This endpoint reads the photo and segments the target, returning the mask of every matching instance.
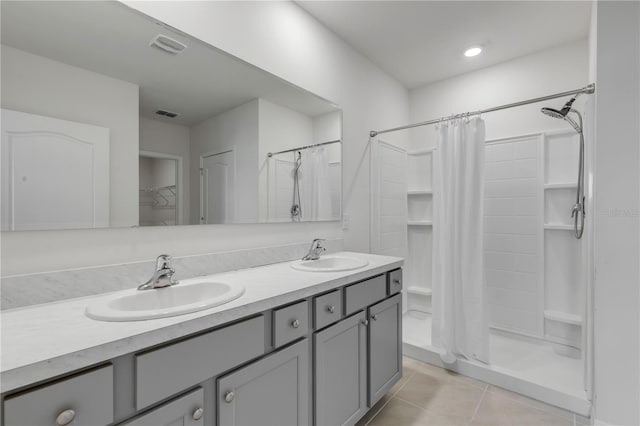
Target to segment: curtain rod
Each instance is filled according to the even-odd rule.
[[[290,149],[276,152],[269,152],[266,156],[271,157],[274,155],[306,149],[329,144],[340,143],[342,139],[337,139],[339,140],[336,140],[320,143],[304,146]]]
[[[398,127],[381,130],[371,130],[369,135],[373,138],[380,134],[413,128],[427,125],[434,124],[453,119],[477,115],[529,104],[535,103],[577,94],[593,94],[595,91],[595,84],[592,83],[582,88],[578,89],[554,94],[499,106],[491,108],[470,112],[458,114],[437,119],[407,125]]]

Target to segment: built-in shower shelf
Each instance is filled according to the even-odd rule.
[[[582,326],[582,317],[578,315],[563,312],[559,311],[549,310],[545,310],[544,315],[545,319],[564,323],[568,324]]]
[[[434,192],[430,189],[417,189],[415,190],[408,190],[407,194],[410,196],[423,195],[432,195],[433,193]]]
[[[547,230],[555,230],[572,231],[574,230],[574,226],[570,224],[563,224],[549,223],[545,223],[544,225],[544,229]]]
[[[411,220],[407,222],[408,227],[409,226],[418,226],[431,227],[433,224],[434,223],[430,220],[425,220],[413,221]]]
[[[577,183],[573,182],[574,183],[549,183],[544,185],[544,189],[546,190],[563,189],[573,189],[577,188]]]
[[[429,297],[433,294],[431,289],[415,286],[408,286],[407,289],[408,294],[412,294]]]

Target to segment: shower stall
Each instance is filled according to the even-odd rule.
[[[591,383],[591,339],[592,225],[591,221],[592,175],[589,119],[592,114],[592,102],[587,101],[584,107],[584,132],[582,115],[573,107],[575,95],[562,109],[552,109],[550,104],[542,104],[542,113],[568,122],[565,129],[484,141],[482,215],[482,261],[484,272],[483,301],[488,333],[488,359],[484,361],[459,355],[449,360],[437,336],[432,336],[433,320],[438,317],[444,283],[434,283],[434,232],[442,215],[434,215],[434,200],[441,200],[434,182],[434,158],[437,151],[432,148],[405,151],[384,142],[382,138],[372,139],[372,251],[391,254],[388,241],[398,240],[389,236],[390,223],[402,217],[405,222],[405,302],[403,346],[405,355],[458,372],[586,416],[590,415]],[[593,93],[593,85],[583,89],[495,108],[494,110],[583,93]],[[393,183],[402,182],[405,192],[403,197],[397,196],[398,186]],[[395,212],[384,202],[395,198]],[[463,119],[478,113],[469,113],[448,118]],[[417,125],[432,124],[441,120],[434,120]],[[373,132],[372,138],[387,131]]]

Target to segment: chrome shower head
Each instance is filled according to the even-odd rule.
[[[577,97],[577,95],[569,100],[562,108],[561,110],[558,110],[550,108],[542,108],[541,111],[544,114],[556,118],[564,119],[571,110],[573,104]]]
[[[573,109],[572,110],[572,105],[576,99],[577,95],[572,98],[563,106],[561,110],[557,110],[552,108],[544,107],[540,109],[542,113],[553,118],[562,119],[568,122],[578,133],[582,133],[582,118],[579,112]],[[579,124],[567,114],[571,112],[575,113],[579,118]]]
[[[540,109],[542,113],[551,117],[560,119],[564,119],[566,115],[562,113],[562,112],[552,108],[544,107]]]

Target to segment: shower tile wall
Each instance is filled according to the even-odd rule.
[[[540,208],[541,186],[540,147],[541,141],[539,136],[520,138],[506,139],[486,144],[485,160],[484,252],[489,318],[491,326],[511,331],[543,337],[543,297],[541,281],[541,244],[542,220]]]
[[[268,194],[269,198],[268,203],[268,217],[269,221],[281,221],[286,222],[291,220],[291,211],[293,187],[293,177],[294,161],[276,158],[269,164],[269,176],[268,181],[269,189]]]
[[[372,224],[374,240],[372,244],[373,252],[379,254],[406,257],[407,179],[407,164],[406,151],[390,144],[377,140],[373,149],[376,153],[371,155],[374,160],[372,166],[373,201]]]

